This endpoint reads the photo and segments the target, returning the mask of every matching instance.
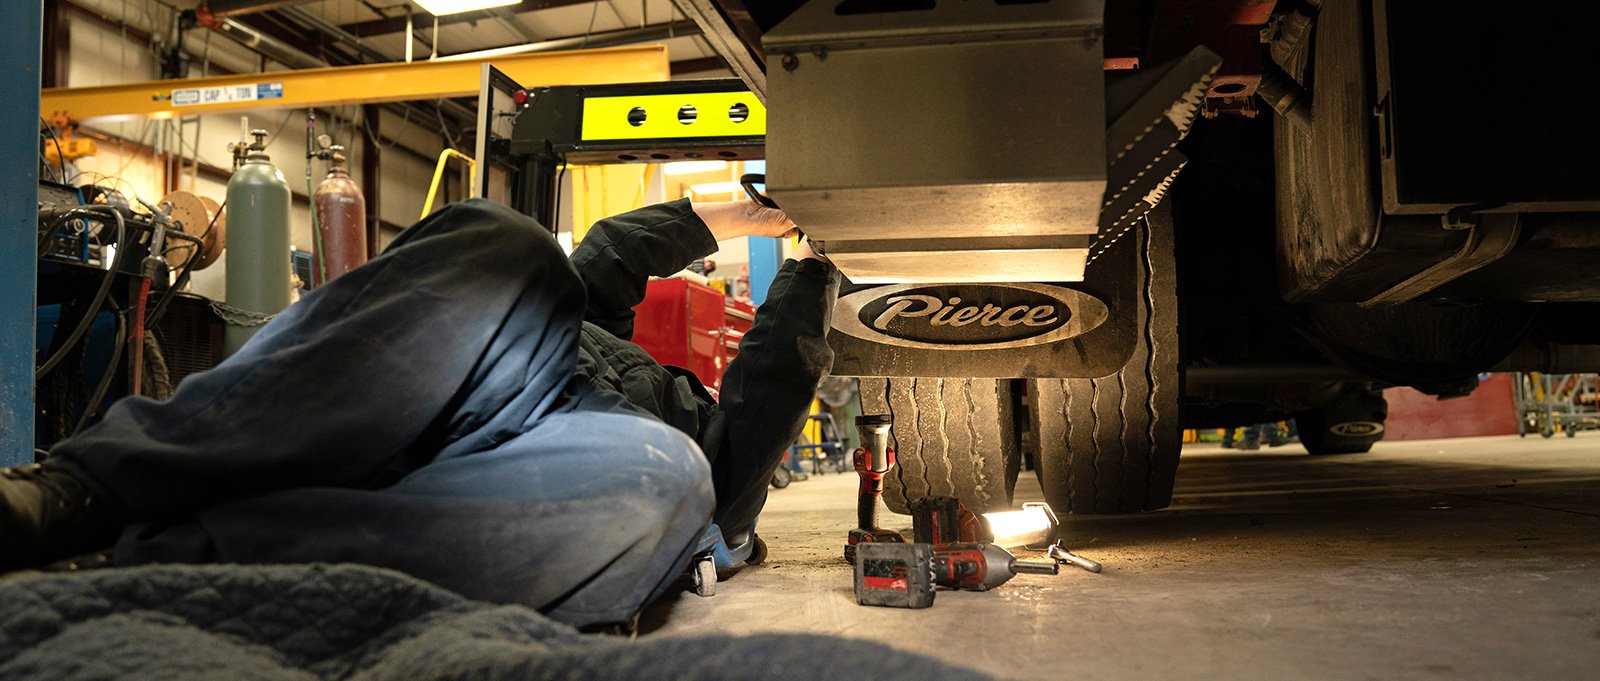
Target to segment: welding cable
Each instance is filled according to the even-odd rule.
[[[180,232],[174,231],[168,233],[168,237],[193,243],[189,256],[185,260],[178,278],[165,289],[155,304],[150,307],[145,316],[145,327],[154,327],[157,322],[163,315],[167,306],[175,295],[188,281],[194,263],[202,259],[204,252],[203,242],[200,238]]]
[[[145,276],[141,279],[134,309],[134,328],[132,336],[129,340],[134,345],[131,361],[130,393],[136,396],[142,394],[142,376],[145,320],[144,315],[152,280],[151,276]]]
[[[117,367],[121,360],[126,336],[126,313],[118,309],[114,315],[116,324],[112,355],[89,400],[69,436],[73,436],[82,430],[99,410],[101,404],[116,374]]]
[[[45,255],[56,230],[61,222],[67,219],[78,209],[74,209],[50,219],[39,233],[36,245],[36,258],[41,258]],[[40,220],[45,219],[48,215],[45,211],[41,211]]]
[[[194,237],[175,231],[169,235],[182,240],[194,241],[197,245],[189,260],[186,260],[184,268],[176,281],[164,292],[162,297],[151,310],[145,325],[153,327],[156,321],[160,319],[176,292],[181,289],[188,283],[192,269],[191,264],[202,260],[203,244],[205,237],[209,235],[219,218],[223,215],[228,202],[224,200],[219,206],[206,227],[199,235]]]
[[[66,175],[66,170],[64,154],[61,147],[60,140],[54,129],[46,119],[42,115],[38,118],[44,125],[44,129],[48,131],[57,152],[59,168],[59,183],[64,184],[68,182]]]
[[[562,157],[560,163],[558,175],[555,182],[554,205],[552,215],[552,224],[545,227],[554,235],[558,233],[559,229],[562,189],[561,191],[561,186],[567,171],[566,157]],[[576,248],[575,242],[572,248]]]
[[[52,220],[45,224],[44,228],[40,230],[36,244],[36,258],[42,258],[45,254],[53,235],[53,226],[56,220]],[[46,216],[42,210],[39,217],[42,221]]]
[[[132,351],[130,393],[136,396],[142,394],[142,378],[146,308],[153,281],[157,274],[166,274],[165,246],[170,204],[163,211],[141,201],[146,208],[151,210],[155,217],[151,223],[151,231],[146,253],[140,265],[141,275],[134,308],[133,335],[135,346]]]
[[[125,259],[129,247],[126,222],[120,212],[112,208],[103,206],[91,206],[80,209],[101,214],[109,214],[115,221],[117,227],[116,254],[102,281],[92,303],[71,333],[54,354],[36,369],[35,376],[36,382],[57,365],[68,353],[70,349],[90,327],[95,317],[105,303],[111,287]]]

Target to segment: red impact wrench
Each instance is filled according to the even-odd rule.
[[[1047,563],[1019,560],[1007,550],[995,544],[974,542],[948,544],[934,547],[933,554],[934,581],[937,585],[959,590],[984,591],[994,588],[1008,581],[1017,574],[1023,573],[1055,575],[1059,573],[1059,563],[1053,560]]]
[[[905,543],[905,538],[896,531],[878,528],[878,501],[882,494],[884,476],[895,466],[895,453],[889,446],[889,434],[893,419],[886,415],[864,415],[855,418],[862,445],[853,452],[854,467],[860,478],[857,515],[858,527],[850,531],[844,551],[845,559],[853,564],[855,560],[855,545],[862,543]]]

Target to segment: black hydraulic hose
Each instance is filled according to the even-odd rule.
[[[112,215],[117,227],[116,254],[112,263],[105,275],[92,303],[64,342],[59,345],[57,351],[36,369],[35,377],[36,382],[56,366],[91,326],[95,317],[105,302],[114,281],[130,247],[127,237],[126,223],[120,212],[108,206],[89,206],[76,210],[80,210]]]
[[[83,429],[97,412],[116,374],[126,343],[126,312],[119,311],[115,315],[116,324],[115,339],[113,345],[113,353],[94,391],[86,404],[83,412],[68,437],[74,436]]]

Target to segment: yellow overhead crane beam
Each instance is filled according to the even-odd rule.
[[[471,96],[479,93],[482,63],[488,63],[525,87],[663,81],[671,77],[665,45],[640,46],[538,53],[458,61],[422,61],[241,74],[190,79],[151,81],[118,85],[43,89],[41,96],[41,112],[65,111],[78,121],[112,118],[162,118],[266,108],[306,108]]]

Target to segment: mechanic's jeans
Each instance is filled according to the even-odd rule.
[[[688,436],[628,407],[617,394],[573,381],[584,296],[582,283],[551,235],[529,218],[489,202],[471,201],[445,208],[405,231],[382,256],[316,290],[267,325],[235,355],[210,372],[187,377],[167,402],[131,397],[115,404],[102,422],[56,447],[50,460],[96,488],[114,516],[132,523],[115,551],[119,565],[158,562],[353,562],[398,569],[477,599],[527,605],[577,625],[623,622],[682,573],[714,507],[708,463]]]

